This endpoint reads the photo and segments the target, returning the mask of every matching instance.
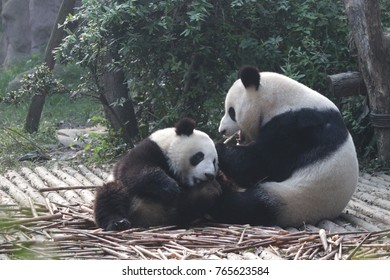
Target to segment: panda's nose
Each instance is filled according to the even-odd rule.
[[[222,135],[225,135],[226,133],[226,129],[219,131]]]
[[[212,180],[215,178],[215,175],[210,173],[205,173],[206,178],[211,181]]]

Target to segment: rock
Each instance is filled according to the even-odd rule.
[[[91,134],[98,134],[102,135],[107,133],[107,131],[105,127],[97,126],[95,127],[85,128],[65,129],[61,129],[57,131],[57,137],[60,143],[66,147],[77,147],[82,148],[87,144],[90,139],[87,138],[89,138]],[[84,138],[82,139],[79,138]]]
[[[4,38],[6,46],[5,47],[5,57],[3,62],[4,66],[8,66],[14,63],[24,57],[30,56],[31,42],[31,34],[29,18],[29,0],[2,0],[2,18],[5,38]]]
[[[0,35],[0,61],[5,67],[9,66],[22,59],[37,53],[42,54],[49,39],[53,27],[56,20],[60,5],[63,0],[2,0],[1,11],[3,34]]]
[[[59,11],[61,0],[30,0],[29,10],[30,14],[31,38],[31,53],[42,53],[49,39]]]

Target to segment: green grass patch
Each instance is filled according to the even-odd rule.
[[[64,127],[80,127],[89,125],[87,121],[94,116],[102,114],[100,104],[87,97],[81,97],[73,99],[66,95],[52,95],[47,97],[42,114],[39,130],[37,133],[29,134],[24,131],[24,125],[29,106],[28,102],[17,105],[0,103],[0,173],[11,168],[16,168],[22,164],[19,160],[22,156],[33,153],[44,154],[51,148],[58,143],[56,136],[57,129]]]

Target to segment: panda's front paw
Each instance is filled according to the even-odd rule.
[[[172,183],[174,182],[171,183],[166,185],[162,187],[160,195],[161,200],[165,202],[170,202],[176,199],[181,192],[181,190],[177,183],[176,182]]]
[[[126,230],[130,228],[131,228],[131,224],[129,220],[126,218],[121,218],[123,219],[115,220],[111,221],[107,226],[105,229],[107,231],[121,231]]]

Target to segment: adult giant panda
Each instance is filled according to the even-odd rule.
[[[161,225],[187,224],[200,217],[212,206],[221,193],[221,189],[216,179],[218,164],[217,154],[214,143],[207,134],[195,129],[195,121],[185,118],[178,122],[175,127],[158,130],[142,141],[118,162],[113,168],[114,181],[108,183],[97,190],[94,207],[95,221],[98,226],[106,230],[123,230],[132,226],[145,227]]]
[[[220,169],[229,178],[246,191],[240,192],[225,192],[214,213],[217,219],[224,222],[287,226],[298,226],[304,223],[315,223],[324,218],[334,218],[345,208],[356,188],[358,177],[358,163],[353,141],[335,104],[319,93],[296,81],[280,74],[268,72],[259,73],[255,67],[247,66],[240,70],[238,79],[228,91],[225,101],[225,114],[220,122],[219,131],[227,136],[239,131],[246,144],[231,146],[220,143],[216,144]]]

